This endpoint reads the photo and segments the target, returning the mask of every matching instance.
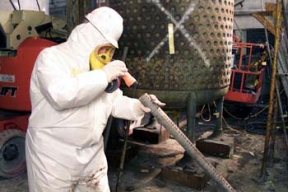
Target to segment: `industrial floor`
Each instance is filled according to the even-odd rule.
[[[234,152],[231,158],[223,158],[205,155],[206,158],[217,163],[216,169],[220,173],[225,176],[230,185],[234,187],[237,192],[288,192],[288,183],[287,152],[285,144],[284,134],[279,132],[276,137],[275,150],[273,162],[273,167],[267,169],[267,176],[265,180],[260,180],[260,173],[264,148],[265,135],[260,132],[254,133],[248,132],[235,122],[228,126],[224,125],[224,132],[226,137],[232,137],[235,141]],[[137,145],[137,151],[133,157],[126,159],[123,170],[119,180],[119,166],[110,165],[109,170],[109,179],[111,191],[115,191],[117,181],[119,181],[118,192],[126,191],[145,192],[176,192],[199,191],[206,192],[215,191],[219,192],[223,191],[210,179],[200,191],[187,186],[185,183],[177,182],[164,178],[161,172],[162,168],[174,164],[183,157],[184,150],[175,139],[171,137],[157,144],[135,144],[135,142],[130,143],[128,147]],[[27,177],[25,173],[23,175],[10,179],[0,179],[0,192],[28,192]],[[199,120],[197,123],[197,134],[199,137],[205,133],[211,132],[213,125],[204,121]],[[175,175],[175,178],[179,176]]]

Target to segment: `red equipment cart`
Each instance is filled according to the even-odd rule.
[[[225,96],[226,101],[238,102],[248,104],[255,104],[258,100],[261,94],[264,75],[266,63],[267,53],[263,44],[246,43],[242,42],[236,42],[232,48],[237,52],[234,56],[231,72],[231,81],[228,92]],[[257,48],[256,55],[255,52],[256,47]]]

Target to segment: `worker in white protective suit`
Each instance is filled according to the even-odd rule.
[[[106,192],[110,191],[107,174],[107,163],[103,148],[103,134],[109,115],[119,118],[131,120],[141,119],[150,109],[144,107],[138,99],[134,99],[123,96],[122,91],[118,89],[111,93],[104,92],[108,83],[127,72],[126,66],[124,62],[117,60],[110,62],[101,69],[95,70],[90,70],[89,63],[89,56],[96,46],[109,43],[118,48],[118,42],[123,30],[123,18],[111,8],[101,6],[85,16],[88,22],[79,25],[74,29],[66,42],[43,50],[38,56],[32,73],[30,89],[30,94],[32,105],[32,111],[26,136],[26,154],[29,188],[29,192],[40,192],[97,191]]]

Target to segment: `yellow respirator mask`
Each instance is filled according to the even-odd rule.
[[[115,47],[111,44],[105,44],[103,45],[97,46],[94,51],[90,54],[90,68],[91,70],[100,69],[104,67],[105,65],[111,61],[115,51]],[[129,73],[127,71],[126,75],[122,76],[122,78],[126,85],[130,88],[136,88],[138,84],[137,80]],[[121,79],[117,78],[110,83],[105,91],[109,93],[113,92],[114,91],[118,88],[120,87],[120,80]]]
[[[115,47],[111,44],[106,44],[98,46],[97,46],[94,51],[90,54],[90,70],[100,69],[104,67],[105,65],[111,61],[115,51]],[[112,93],[113,92],[120,87],[120,79],[118,78],[108,84],[107,88],[104,90],[108,93]]]
[[[105,44],[103,45],[97,46],[94,51],[90,54],[90,68],[91,70],[100,69],[104,67],[105,65],[111,61],[115,51],[115,47],[111,44]]]

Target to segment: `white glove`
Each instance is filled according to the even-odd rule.
[[[152,102],[153,103],[159,106],[160,107],[162,107],[166,105],[166,103],[164,103],[158,100],[158,99],[155,95],[151,94],[149,94],[150,98]]]
[[[138,100],[136,100],[135,107],[135,114],[137,117],[141,116],[143,117],[145,113],[147,113],[151,112],[151,109],[147,107],[146,107]],[[158,99],[155,95],[151,94],[149,94],[150,98],[152,102],[160,107],[162,107],[166,105],[166,104],[158,100]]]
[[[102,69],[106,74],[108,82],[110,82],[115,79],[116,79],[121,76],[125,75],[125,73],[129,71],[128,70],[126,67],[125,63],[119,60],[115,60],[111,62],[110,62],[103,67]]]
[[[129,129],[129,134],[130,136],[133,132],[133,129],[139,127],[146,125],[142,123],[146,121],[143,121],[146,116],[147,119],[147,113],[149,113],[151,112],[151,109],[147,107],[144,106],[139,100],[135,100],[135,115],[138,117],[137,120],[133,121],[130,126]],[[158,100],[158,99],[155,95],[151,94],[149,94],[150,98],[152,102],[160,107],[162,107],[166,105],[166,104]],[[152,115],[150,113],[150,116],[149,117]]]
[[[144,106],[139,100],[135,100],[136,104],[135,102],[135,108],[134,112],[136,117],[141,117],[141,118],[146,114],[144,113],[149,113],[151,111],[150,108]]]

